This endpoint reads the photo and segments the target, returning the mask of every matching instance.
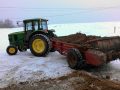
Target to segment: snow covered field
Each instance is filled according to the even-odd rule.
[[[73,23],[69,24],[55,24],[57,25],[53,24],[55,25],[50,25],[49,28],[54,29],[56,30],[56,34],[60,36],[62,36],[77,33],[75,32],[80,32],[84,33],[88,35],[92,35],[105,36],[113,36],[120,35],[120,22],[102,22],[98,23],[75,23],[71,24]],[[114,27],[116,28],[114,31]]]
[[[31,54],[29,50],[26,52],[21,53],[19,52],[14,56],[9,56],[6,52],[6,48],[9,44],[7,34],[8,36],[8,33],[19,31],[24,29],[21,28],[18,28],[14,29],[0,29],[0,51],[0,88],[8,85],[13,83],[17,83],[27,81],[33,81],[59,77],[74,71],[69,68],[65,57],[61,55],[57,52],[49,53],[50,54],[46,57],[36,57]],[[50,25],[49,28],[51,29],[55,29],[57,35],[61,36],[68,35],[73,33],[80,32],[92,35],[108,36],[119,35],[120,33],[119,27],[120,23],[96,23],[88,24],[90,23],[87,23],[83,24],[62,24]],[[120,66],[119,68],[120,63],[118,59],[117,61],[112,62],[104,67],[105,68],[102,68],[100,72],[106,74],[106,73],[111,74],[114,79],[119,78],[120,78],[119,74],[120,70]],[[118,26],[117,27],[116,31],[114,31],[114,26]],[[95,72],[97,72],[96,70]],[[105,70],[102,70],[103,69]]]

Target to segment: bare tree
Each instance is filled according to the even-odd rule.
[[[16,27],[12,24],[14,23],[9,19],[7,19],[3,21],[1,19],[0,22],[0,28],[11,28]]]
[[[4,24],[4,23],[1,19],[0,24],[0,28],[3,28]]]

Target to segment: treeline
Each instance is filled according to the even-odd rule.
[[[13,21],[9,19],[4,19],[6,20],[0,20],[0,28],[14,28],[15,26],[13,23]]]

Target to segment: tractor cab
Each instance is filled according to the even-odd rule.
[[[47,31],[48,30],[47,21],[49,20],[43,19],[27,19],[29,20],[25,20],[23,21],[24,25],[24,30],[27,31],[39,31],[37,30]]]
[[[44,34],[48,36],[49,38],[50,35],[48,34],[53,34],[53,31],[49,30],[48,29],[47,21],[49,20],[39,18],[37,19],[28,19],[23,21],[24,25],[25,37],[25,41],[28,42],[29,41],[29,37],[30,39],[33,35],[38,34]]]

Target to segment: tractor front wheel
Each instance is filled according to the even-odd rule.
[[[46,56],[49,52],[51,47],[50,46],[50,41],[48,37],[44,35],[40,34],[36,34],[38,35],[34,35],[30,40],[29,44],[30,46],[29,45],[31,53],[36,56]]]
[[[13,46],[8,46],[6,50],[6,52],[10,55],[15,55],[16,54],[18,50],[17,47]]]

